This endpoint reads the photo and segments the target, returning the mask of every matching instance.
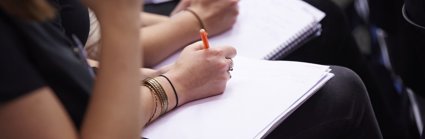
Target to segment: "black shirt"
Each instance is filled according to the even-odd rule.
[[[90,21],[89,17],[88,8],[81,3],[80,0],[49,0],[49,1],[57,10],[57,16],[53,22],[54,26],[62,30],[69,37],[73,36],[74,35],[84,44],[85,44],[88,38],[89,33],[90,29]]]
[[[90,74],[87,67],[82,62],[82,58],[76,53],[71,41],[66,38],[64,34],[50,23],[43,23],[27,22],[11,17],[0,9],[0,99],[0,103],[6,103],[10,100],[15,99],[43,86],[49,86],[53,90],[65,107],[76,126],[79,128],[84,114],[93,83],[93,79]]]

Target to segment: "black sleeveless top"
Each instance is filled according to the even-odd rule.
[[[0,9],[0,99],[0,103],[4,103],[22,96],[43,86],[50,86],[53,90],[65,107],[72,119],[75,125],[79,128],[87,105],[89,96],[93,85],[93,78],[87,67],[82,61],[82,56],[78,54],[78,50],[72,41],[66,37],[61,30],[60,30],[51,23],[44,23],[26,22],[12,17]]]
[[[90,29],[90,21],[89,17],[88,8],[81,3],[80,0],[49,0],[50,3],[56,8],[58,12],[57,16],[53,22],[52,22],[54,26],[58,28],[62,31],[69,37],[74,36],[78,37],[82,43],[83,44],[85,44],[88,38],[89,33]]]

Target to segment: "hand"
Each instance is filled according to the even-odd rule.
[[[189,8],[197,13],[205,24],[205,27],[210,35],[216,35],[225,31],[229,29],[233,26],[236,21],[238,13],[239,13],[237,4],[239,0],[183,0],[177,7],[175,11],[179,10]],[[188,4],[189,2],[190,1],[190,4]]]
[[[174,83],[178,93],[180,105],[191,101],[216,95],[223,93],[227,82],[230,78],[229,70],[232,62],[229,58],[233,58],[236,54],[236,50],[232,47],[216,47],[207,49],[203,49],[202,43],[198,42],[193,44],[186,47],[182,52],[175,64],[171,67],[169,72],[165,73]]]

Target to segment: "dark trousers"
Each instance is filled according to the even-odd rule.
[[[398,94],[395,88],[389,72],[381,65],[377,61],[373,61],[364,57],[360,52],[359,48],[351,35],[351,29],[344,13],[341,9],[331,2],[327,0],[305,0],[305,1],[326,13],[326,17],[321,22],[323,31],[322,35],[308,42],[288,56],[281,59],[288,60],[299,61],[315,63],[327,65],[337,65],[346,67],[351,69],[359,75],[364,83],[367,89],[374,111],[384,138],[415,138],[415,129],[412,130],[409,109],[409,103],[405,94]],[[397,58],[415,57],[420,55],[408,55],[406,51],[407,46],[418,46],[416,45],[407,45],[396,49],[391,49],[393,54],[405,53]],[[419,66],[413,70],[403,70],[404,73],[408,73],[409,77],[419,78],[424,77],[417,73],[421,69]],[[405,64],[405,66],[400,66],[395,63],[396,67],[404,67],[399,69],[409,69],[405,67],[413,67],[415,60],[410,59],[399,63]],[[409,51],[417,53],[424,52],[419,49],[409,49]],[[377,18],[384,18],[394,16],[388,13],[389,14]],[[422,41],[425,41],[424,37],[419,35],[410,39],[422,37]],[[394,23],[385,22],[386,26]],[[423,60],[418,57],[416,61]],[[400,12],[400,10],[394,10],[394,12]],[[412,43],[419,41],[407,41]],[[411,82],[405,82],[408,84]],[[400,36],[400,38],[405,38]]]
[[[332,66],[332,72],[336,75],[322,87],[319,91],[303,104],[270,134],[267,138],[284,138],[309,139],[313,138],[320,139],[378,139],[382,138],[380,130],[377,122],[365,87],[361,80],[353,71],[346,68],[336,66]]]

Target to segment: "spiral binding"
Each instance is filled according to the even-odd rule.
[[[285,57],[293,51],[304,43],[316,36],[319,36],[321,31],[321,25],[320,23],[316,21],[311,23],[307,26],[298,32],[287,41],[282,44],[276,49],[274,50],[270,53],[265,56],[264,59],[269,60],[277,60],[277,59]]]

